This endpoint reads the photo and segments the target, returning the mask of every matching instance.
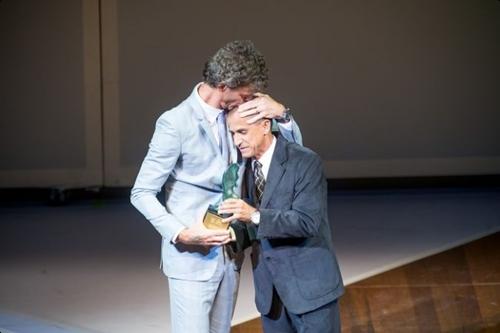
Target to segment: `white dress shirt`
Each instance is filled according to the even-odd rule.
[[[272,142],[269,147],[264,153],[257,161],[261,163],[263,175],[265,180],[267,181],[267,177],[269,170],[273,154],[275,149],[276,143],[276,137],[273,136]],[[254,164],[252,162],[252,168],[254,168]]]
[[[196,93],[195,95],[198,101],[202,107],[205,117],[213,134],[218,145],[220,146],[220,140],[218,131],[217,120],[218,115],[224,110],[213,107],[208,104],[203,100],[199,94],[198,89],[203,83],[202,81],[196,85],[194,89]]]
[[[265,180],[267,183],[267,178],[271,163],[273,154],[275,149],[276,143],[277,142],[276,137],[273,136],[273,139],[271,144],[267,150],[264,153],[257,161],[262,164],[262,172]],[[253,224],[258,225],[260,222],[260,213],[258,210],[251,215],[253,215],[251,219]],[[252,169],[254,172],[254,168],[255,164],[253,162],[255,159],[252,162]]]

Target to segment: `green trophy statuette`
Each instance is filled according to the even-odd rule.
[[[222,182],[222,190],[223,194],[222,201],[230,198],[234,198],[238,199],[240,197],[237,193],[238,186],[238,182],[239,174],[238,176],[239,166],[237,163],[231,163],[223,175]],[[222,219],[227,217],[230,215],[224,214],[222,215],[218,214],[218,204],[216,205],[209,205],[204,217],[203,222],[206,228],[211,229],[221,229],[225,230],[229,228],[229,223],[222,222]]]

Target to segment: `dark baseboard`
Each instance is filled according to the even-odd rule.
[[[500,187],[500,175],[468,175],[466,176],[432,176],[410,177],[367,178],[333,179],[328,179],[328,191],[342,190],[391,189],[419,189],[426,188],[430,189],[435,188],[496,188]]]
[[[376,190],[399,189],[429,189],[446,188],[450,189],[463,188],[473,189],[474,188],[493,189],[497,190],[500,189],[500,175],[486,175],[472,176],[402,177],[380,178],[360,178],[338,179],[328,179],[328,188],[329,192],[352,190]],[[130,187],[92,187],[90,188],[73,188],[69,189],[49,188],[8,188],[0,189],[0,206],[10,206],[20,204],[32,203],[45,204],[51,206],[58,206],[67,204],[73,202],[89,200],[97,203],[104,200],[120,200],[129,201]],[[165,193],[160,193],[158,197],[163,197]]]
[[[105,200],[129,200],[130,188],[126,187],[92,187],[90,188],[67,188],[63,189],[59,188],[10,188],[0,189],[0,206],[9,206],[20,203],[39,203],[51,206],[58,206],[65,205],[72,202],[83,201],[92,201],[97,202]]]

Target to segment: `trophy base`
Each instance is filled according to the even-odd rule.
[[[222,222],[223,216],[222,216],[218,214],[216,209],[211,205],[210,205],[207,210],[203,219],[203,223],[206,228],[208,229],[223,230],[227,230],[229,227],[230,223],[226,223]]]

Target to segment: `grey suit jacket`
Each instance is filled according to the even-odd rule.
[[[330,227],[327,214],[327,188],[320,157],[311,150],[278,137],[270,167],[261,204],[259,208],[261,216],[259,226],[249,225],[250,234],[255,233],[257,239],[253,247],[252,256],[257,309],[263,314],[269,313],[275,288],[283,304],[290,312],[299,314],[311,311],[336,299],[343,293],[343,283],[333,248]],[[253,178],[250,166],[248,166],[245,175],[246,188],[245,199],[250,203],[254,203]]]

